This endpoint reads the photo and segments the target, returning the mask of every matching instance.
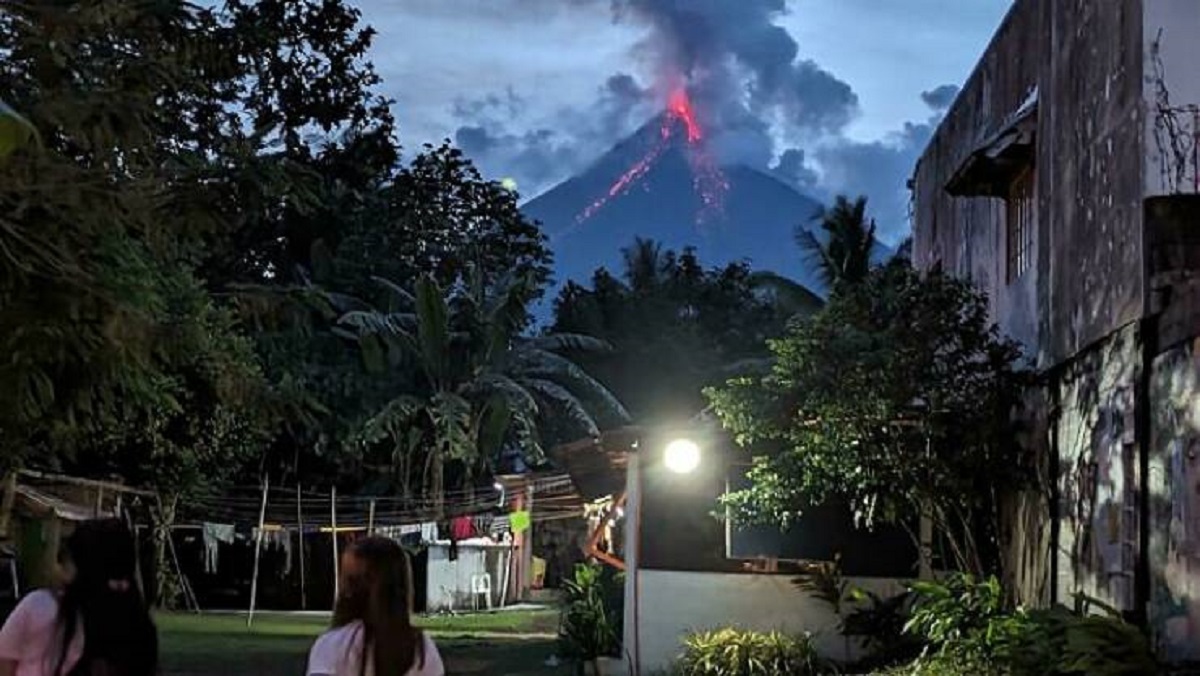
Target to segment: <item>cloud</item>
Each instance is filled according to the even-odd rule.
[[[629,74],[619,73],[611,76],[597,89],[594,100],[584,105],[563,107],[539,119],[530,119],[530,106],[510,89],[500,93],[490,93],[474,99],[461,99],[455,102],[453,114],[462,123],[454,133],[454,142],[490,177],[513,177],[524,195],[534,195],[581,169],[652,114],[655,98],[650,90]]]
[[[612,0],[617,22],[640,23],[652,30],[639,46],[641,53],[648,55],[660,88],[667,89],[686,84],[696,97],[724,107],[743,106],[760,117],[773,119],[783,126],[785,133],[813,136],[841,131],[858,113],[859,100],[850,86],[812,60],[798,60],[799,45],[786,29],[775,23],[787,10],[785,0],[688,0]]]
[[[933,109],[933,114],[925,121],[905,123],[900,129],[877,141],[859,142],[846,138],[840,138],[822,145],[814,154],[820,169],[820,187],[829,192],[868,196],[869,211],[877,222],[881,239],[893,243],[902,240],[910,231],[908,180],[920,155],[928,144],[945,111],[957,94],[958,87],[945,85],[921,94],[922,100]]]
[[[943,111],[949,108],[957,97],[960,91],[960,86],[951,84],[945,84],[934,89],[922,92],[921,99],[931,108],[936,111]]]
[[[820,182],[821,178],[819,172],[809,164],[805,151],[797,148],[790,148],[781,153],[776,163],[771,167],[772,173],[785,182],[798,188],[804,192],[811,194],[820,190]]]

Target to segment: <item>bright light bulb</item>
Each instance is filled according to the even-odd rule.
[[[665,448],[664,463],[670,471],[680,474],[687,474],[693,472],[699,466],[701,458],[700,448],[694,441],[687,439],[678,439],[670,442]]]

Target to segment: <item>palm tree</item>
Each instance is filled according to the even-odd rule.
[[[389,292],[398,311],[375,309],[348,312],[338,321],[343,335],[357,342],[370,369],[409,368],[413,373],[413,385],[393,398],[364,425],[364,440],[369,443],[391,442],[391,464],[406,492],[410,492],[410,479],[418,474],[437,511],[441,512],[447,462],[459,460],[466,469],[468,491],[473,477],[492,468],[506,445],[519,445],[528,458],[541,459],[539,418],[553,413],[573,422],[589,434],[598,435],[602,419],[628,421],[627,411],[606,388],[561,353],[607,350],[607,343],[585,336],[564,333],[530,338],[521,334],[532,279],[520,279],[492,290],[474,273],[456,289],[446,292],[430,276],[419,280],[412,293],[391,282],[378,280]]]
[[[796,229],[796,238],[799,246],[818,262],[823,279],[832,292],[840,285],[861,283],[872,269],[872,255],[877,245],[875,221],[866,217],[867,197],[860,197],[853,201],[845,196],[838,196],[833,206],[821,210],[817,217],[826,237],[820,238],[809,229],[802,226]]]
[[[632,246],[622,249],[625,277],[631,289],[635,291],[644,291],[655,288],[664,282],[674,264],[674,256],[669,252],[664,253],[662,244],[654,240],[638,237]]]

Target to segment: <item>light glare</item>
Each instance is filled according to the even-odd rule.
[[[701,453],[699,446],[693,441],[688,439],[677,439],[666,445],[664,463],[670,471],[680,474],[687,474],[692,472],[700,465]]]

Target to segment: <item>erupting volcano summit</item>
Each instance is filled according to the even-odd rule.
[[[817,274],[794,243],[795,228],[810,226],[821,205],[774,177],[745,165],[720,165],[712,153],[710,130],[704,129],[685,90],[677,89],[669,96],[665,110],[593,163],[588,169],[523,205],[526,214],[542,223],[555,251],[557,280],[588,282],[596,267],[604,266],[618,274],[622,250],[638,237],[654,239],[675,250],[695,246],[704,265],[716,265],[748,259],[755,270],[771,270],[793,278],[816,291],[822,288]]]

